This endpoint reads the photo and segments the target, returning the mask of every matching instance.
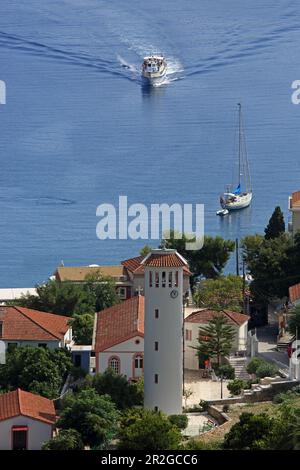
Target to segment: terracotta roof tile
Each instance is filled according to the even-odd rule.
[[[50,313],[39,311],[17,306],[0,306],[0,319],[3,324],[3,332],[1,340],[23,340],[52,341],[57,339],[62,340],[70,327],[69,324],[70,318],[65,316],[57,315]]]
[[[162,249],[160,253],[155,253],[153,252],[148,255],[143,261],[143,265],[153,267],[182,267],[187,265],[187,262],[176,252],[175,251],[171,252],[165,252]]]
[[[146,257],[144,256],[139,256],[137,257],[122,261],[121,264],[128,269],[128,270],[137,275],[140,274],[144,274],[145,264],[147,263],[141,264]],[[183,270],[184,274],[188,275],[192,275],[189,269],[187,264],[183,264],[181,260],[180,259],[181,264],[178,264],[180,262],[177,260],[175,261],[176,265],[173,266],[177,266],[183,266]],[[174,263],[173,257],[171,261],[170,262],[170,257],[169,259],[164,261],[169,264],[172,260]],[[151,261],[151,263],[153,262],[155,261]],[[158,262],[157,259],[156,262]],[[170,266],[168,267],[174,267]],[[166,256],[168,255],[163,255]]]
[[[34,394],[18,389],[17,390],[0,395],[0,421],[2,421],[20,415],[24,416],[50,424],[54,424],[56,420],[56,415],[53,401],[35,394]]]
[[[205,324],[207,323],[216,316],[221,314],[227,317],[230,323],[237,325],[241,325],[249,320],[249,316],[241,313],[226,310],[220,312],[210,309],[204,309],[191,313],[187,318],[186,316],[185,322],[194,323]]]
[[[95,351],[99,352],[109,348],[115,344],[118,344],[137,335],[142,336],[144,335],[144,296],[135,296],[116,305],[101,311],[97,315],[95,345]]]
[[[294,285],[290,287],[289,288],[289,297],[291,302],[294,302],[300,299],[300,283]]]

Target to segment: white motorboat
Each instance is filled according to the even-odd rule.
[[[249,206],[252,200],[252,194],[251,179],[247,154],[245,138],[244,134],[241,108],[241,104],[238,103],[238,143],[238,178],[234,190],[230,185],[220,198],[220,202],[222,209],[230,210],[237,210],[245,208]]]
[[[229,210],[227,209],[220,209],[222,210],[218,210],[216,213],[216,215],[223,217],[227,215],[228,213],[229,215]]]
[[[142,66],[142,76],[145,81],[153,86],[157,86],[161,84],[165,79],[167,71],[167,64],[166,60],[163,55],[159,54],[157,55],[153,55],[144,57],[144,60]]]

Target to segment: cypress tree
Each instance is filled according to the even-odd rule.
[[[274,211],[265,230],[265,239],[273,239],[278,237],[283,233],[285,232],[285,226],[284,217],[281,208],[277,206]]]

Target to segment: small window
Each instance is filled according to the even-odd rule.
[[[159,272],[155,272],[155,287],[158,288],[159,286]]]
[[[169,287],[172,287],[172,272],[169,272]]]
[[[187,328],[186,332],[186,336],[185,337],[186,341],[191,341],[192,339],[192,330],[188,330]]]
[[[150,271],[149,274],[149,287],[152,287],[153,283],[152,275],[152,271]]]
[[[3,322],[0,322],[0,338],[4,337],[3,336]]]
[[[155,384],[158,384],[158,374],[155,374],[154,376],[154,380]]]
[[[46,349],[47,347],[47,343],[38,343],[38,347]]]
[[[154,346],[154,350],[157,351],[158,351],[158,341],[155,341]]]
[[[175,287],[178,287],[178,280],[179,276],[178,275],[178,271],[176,271],[175,274]]]
[[[156,405],[154,408],[155,413],[156,412],[158,412],[158,407]]]
[[[127,291],[125,287],[119,287],[117,291],[118,293],[118,295],[121,300],[125,300],[127,297]]]
[[[75,354],[74,357],[74,363],[75,367],[81,367],[81,355],[79,354]]]
[[[141,356],[136,356],[135,361],[135,369],[143,369],[143,357]]]
[[[162,273],[162,287],[165,288],[166,286],[166,273],[164,270]]]
[[[155,309],[155,318],[158,319],[159,317],[159,309]]]
[[[120,374],[120,359],[116,357],[114,357],[109,360],[108,367],[113,370],[116,374]]]

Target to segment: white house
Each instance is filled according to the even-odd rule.
[[[19,389],[0,395],[0,450],[40,450],[43,444],[53,437],[53,428],[56,421],[56,415],[53,401],[37,395]]]
[[[234,339],[232,347],[232,352],[242,352],[246,353],[247,347],[248,323],[249,317],[238,312],[228,311],[226,310],[219,312],[209,309],[200,309],[188,314],[188,315],[185,319],[185,357],[184,361],[186,369],[199,369],[199,359],[196,353],[195,347],[198,345],[199,332],[199,328],[206,326],[212,318],[217,315],[221,315],[225,316],[230,326],[231,326],[235,333]]]
[[[47,347],[53,349],[61,347],[70,347],[72,344],[72,327],[69,325],[70,319],[69,317],[48,313],[17,306],[0,306],[0,340],[5,343],[6,349],[10,346],[20,346]]]
[[[96,361],[96,372],[103,372],[108,368],[112,369],[117,373],[124,375],[129,379],[133,380],[137,379],[143,375],[144,330],[144,297],[139,295],[126,300],[121,303],[106,309],[96,314],[95,319],[93,346],[95,351]]]
[[[144,297],[139,295],[96,314],[95,318],[93,348],[95,352],[96,364],[96,372],[103,372],[108,368],[112,368],[117,372],[125,375],[130,379],[136,379],[143,374],[144,336],[144,316],[145,304]],[[194,346],[198,345],[199,328],[207,324],[210,319],[219,312],[207,309],[186,308],[184,349],[184,365],[186,369],[199,370],[199,363]],[[238,312],[227,311],[222,313],[227,317],[229,323],[235,331],[235,338],[232,352],[246,351],[248,323],[249,317]],[[170,340],[173,336],[168,332]]]

